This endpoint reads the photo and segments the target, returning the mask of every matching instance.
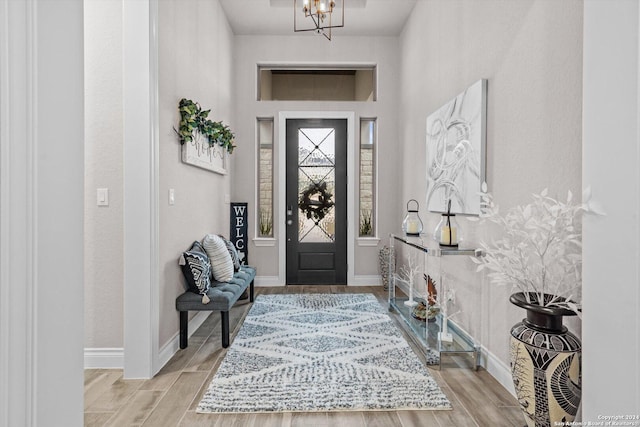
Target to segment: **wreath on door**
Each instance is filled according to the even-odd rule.
[[[327,182],[323,182],[319,184],[311,183],[301,195],[298,207],[308,219],[313,219],[316,223],[322,220],[329,212],[334,205],[332,200],[333,195],[327,191]]]

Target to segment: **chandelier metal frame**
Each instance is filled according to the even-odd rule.
[[[340,15],[341,19],[339,24],[333,25],[332,21],[332,17],[335,11],[337,2],[334,0],[294,0],[294,32],[300,32],[313,31],[322,35],[329,40],[331,40],[331,32],[332,28],[337,28],[344,27],[344,2],[347,0],[337,0],[342,5],[337,9],[341,9]],[[298,9],[302,3],[302,10],[305,18],[310,18],[313,23],[313,27],[298,27]]]

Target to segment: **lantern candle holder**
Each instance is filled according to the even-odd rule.
[[[418,214],[419,206],[418,202],[414,199],[410,199],[407,203],[407,212],[404,218],[402,225],[402,229],[404,233],[408,236],[419,236],[423,229],[423,224]],[[411,202],[415,202],[415,209],[411,209],[410,206]]]
[[[451,214],[451,200],[449,200],[447,212],[442,214],[441,219],[434,232],[433,238],[438,242],[441,247],[446,247],[457,248],[462,239],[461,230],[457,222],[455,214]]]

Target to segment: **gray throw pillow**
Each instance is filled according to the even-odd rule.
[[[207,303],[206,293],[209,289],[211,284],[210,280],[211,274],[211,264],[208,256],[200,242],[195,241],[189,250],[183,252],[179,260],[179,264],[190,291],[196,293],[203,295],[203,303]]]
[[[234,269],[234,273],[240,270],[240,265],[241,265],[238,253],[235,247],[232,242],[227,239],[224,236],[220,235],[218,236],[221,237],[225,243],[230,254]]]

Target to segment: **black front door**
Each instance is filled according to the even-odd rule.
[[[287,239],[286,255],[287,273],[287,284],[346,284],[347,272],[347,160],[347,119],[287,119],[286,124],[286,219]]]

